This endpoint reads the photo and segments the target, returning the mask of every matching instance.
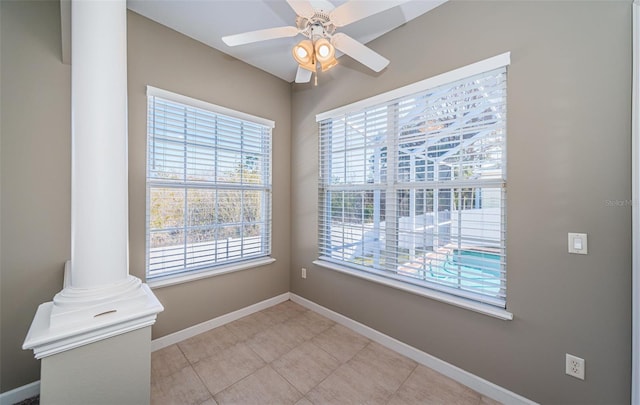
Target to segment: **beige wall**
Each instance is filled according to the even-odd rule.
[[[64,263],[70,256],[70,91],[70,67],[60,62],[60,15],[58,2],[20,2],[2,0],[0,4],[1,11],[0,34],[2,87],[0,108],[2,112],[1,131],[1,203],[0,296],[0,329],[2,361],[0,365],[0,390],[4,391],[39,380],[39,362],[35,360],[32,352],[23,351],[21,347],[38,305],[51,299],[61,289]]]
[[[631,316],[631,207],[627,206],[608,207],[607,201],[630,199],[631,1],[537,1],[452,1],[369,44],[392,62],[381,74],[373,74],[345,57],[335,69],[319,76],[319,87],[294,85],[292,95],[292,232],[291,291],[334,310],[528,398],[547,404],[622,404],[630,402]],[[514,315],[514,321],[502,321],[312,265],[317,256],[317,113],[389,90],[511,50],[512,63],[508,74],[507,306]],[[567,254],[567,232],[589,233],[589,256]],[[565,352],[586,359],[586,380],[580,381],[564,374]],[[308,278],[300,279],[300,267],[308,268]]]
[[[1,168],[1,302],[1,346],[0,393],[40,379],[40,368],[31,351],[23,351],[21,347],[38,304],[51,300],[61,289],[64,262],[70,258],[70,88],[70,66],[61,64],[59,3],[55,1],[2,1],[1,6],[2,111]],[[272,265],[154,290],[165,307],[152,331],[156,338],[289,291],[290,176],[289,169],[290,141],[290,88],[289,84],[129,11],[128,17],[129,125],[130,273],[144,279],[146,84],[274,120],[276,124],[273,134],[273,257],[277,259]]]
[[[154,339],[289,291],[290,223],[290,165],[290,85],[284,81],[219,52],[130,11],[128,17],[129,153],[130,247],[130,273],[140,278],[144,278],[145,211],[146,108],[145,86],[149,85],[273,120],[276,126],[273,131],[273,196],[272,255],[277,261],[267,266],[154,290],[159,299],[165,307],[153,329]]]

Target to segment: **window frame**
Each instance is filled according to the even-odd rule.
[[[272,240],[272,156],[273,144],[272,131],[275,126],[275,121],[234,110],[151,86],[147,86],[147,123],[145,173],[146,204],[145,211],[145,272],[147,284],[153,288],[167,286],[270,264],[276,260],[271,256]],[[259,253],[226,261],[218,261],[217,254],[214,261],[190,268],[187,266],[169,271],[164,274],[154,274],[151,270],[151,213],[150,209],[151,191],[172,182],[169,187],[176,190],[182,190],[186,193],[195,187],[200,190],[216,192],[231,187],[241,193],[249,191],[262,193],[261,212],[260,222],[263,226]],[[218,184],[217,178],[197,184],[187,179],[187,171],[182,174],[186,177],[173,180],[152,178],[150,163],[152,152],[149,146],[151,137],[155,136],[155,130],[152,126],[150,116],[155,110],[149,104],[157,98],[185,109],[185,113],[195,114],[199,111],[212,116],[216,123],[220,120],[239,124],[240,128],[238,134],[244,136],[244,126],[252,126],[261,129],[259,152],[265,159],[260,165],[261,181],[255,184],[242,180],[236,184]],[[203,134],[198,130],[189,136],[217,139],[217,128],[215,134]],[[187,225],[189,212],[185,209],[181,216],[185,229],[190,229]],[[243,141],[235,152],[244,157],[246,152]],[[184,166],[186,171],[190,163],[198,165],[187,158],[185,149]],[[216,146],[206,148],[217,154],[221,147],[214,142]],[[219,170],[219,159],[213,159],[214,172]],[[237,134],[232,130],[225,135],[228,139]],[[186,250],[181,260],[185,263],[189,260]],[[194,148],[205,149],[202,145],[196,142]],[[216,223],[216,228],[228,223]],[[212,243],[218,244],[217,239],[207,242]],[[189,246],[185,236],[185,249]],[[240,226],[245,223],[240,217]],[[184,139],[186,149],[187,138]]]
[[[401,277],[391,277],[383,271],[326,256],[320,251],[319,257],[314,264],[403,290],[505,320],[509,320],[513,318],[512,314],[506,310],[506,298],[501,306],[493,302],[484,302],[475,298],[470,298],[460,294],[450,294],[446,288],[441,288],[403,281]],[[451,83],[502,68],[506,68],[510,63],[510,52],[506,53],[430,78],[338,108],[318,114],[315,119],[319,124],[320,133],[322,122],[342,116],[360,113],[391,103],[396,100],[430,90],[439,86]],[[319,212],[318,237],[319,249],[322,250],[323,238],[328,238],[327,231],[323,229],[323,199],[327,198],[324,194],[329,188],[328,183],[322,183],[328,179],[327,173],[321,173],[326,169],[322,154],[324,149],[320,139],[319,196]],[[499,187],[504,201],[506,181],[506,161],[503,156],[504,178],[492,185]],[[502,232],[506,232],[506,207],[503,206],[500,223]],[[396,173],[392,173],[391,167],[397,167],[397,163],[394,165],[388,164],[387,175],[397,183]],[[506,139],[504,145],[504,156],[506,156]],[[389,155],[394,155],[392,150],[386,150]],[[444,184],[439,187],[455,187]],[[507,243],[503,242],[503,252]],[[506,273],[506,264],[504,268]],[[504,283],[506,288],[506,279]]]

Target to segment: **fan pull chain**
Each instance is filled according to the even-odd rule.
[[[314,86],[317,86],[318,84],[318,77],[317,72],[318,71],[314,72],[315,79],[314,80]]]

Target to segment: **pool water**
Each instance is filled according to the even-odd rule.
[[[458,281],[458,275],[460,272],[461,285],[467,287],[472,287],[483,286],[490,289],[496,288],[500,288],[500,272],[501,268],[500,255],[481,251],[467,250],[455,250],[449,254],[444,262],[438,263],[431,263],[429,266],[429,278],[434,278],[443,281]]]

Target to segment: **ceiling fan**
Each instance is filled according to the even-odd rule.
[[[325,0],[304,0],[286,0],[297,16],[295,26],[289,26],[270,28],[221,37],[225,44],[229,46],[235,46],[273,39],[292,37],[301,34],[307,38],[299,42],[292,50],[293,57],[299,63],[295,83],[306,83],[310,81],[312,74],[316,72],[319,64],[321,70],[325,71],[336,65],[335,51],[337,50],[351,57],[376,72],[382,71],[390,61],[346,34],[336,31],[337,29],[404,3],[410,0],[372,0],[368,1],[360,0],[351,0],[337,7]]]

